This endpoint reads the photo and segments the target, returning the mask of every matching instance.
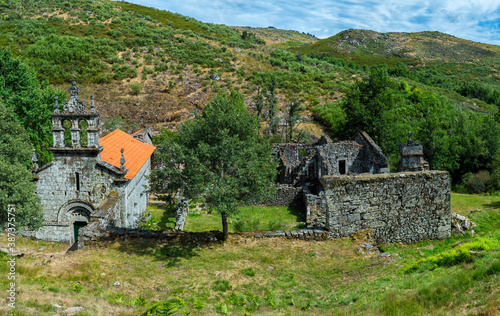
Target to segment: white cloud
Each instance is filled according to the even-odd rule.
[[[383,1],[347,0],[288,1],[280,0],[271,2],[260,0],[255,1],[241,0],[186,0],[180,1],[144,0],[127,0],[132,2],[166,10],[195,18],[204,22],[240,26],[251,26],[262,27],[273,26],[284,29],[291,29],[316,35],[321,38],[332,36],[341,31],[350,28],[360,28],[383,32],[413,32],[429,30],[434,31],[439,31],[470,40],[495,44],[500,44],[500,33],[491,32],[489,21],[494,21],[500,18],[500,0],[438,0],[434,1],[408,0],[404,3],[398,0]]]

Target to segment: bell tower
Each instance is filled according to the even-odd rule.
[[[91,96],[90,110],[86,108],[86,103],[79,99],[80,90],[77,86],[74,80],[68,91],[70,94],[70,100],[64,103],[62,113],[61,111],[57,95],[55,98],[54,113],[50,115],[52,119],[53,145],[49,150],[55,154],[62,153],[78,152],[83,154],[98,153],[103,150],[99,145],[99,113],[95,110],[94,97]],[[82,145],[82,121],[86,128],[87,143]],[[70,136],[70,141],[64,138]]]

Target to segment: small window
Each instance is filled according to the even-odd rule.
[[[343,175],[346,174],[346,161],[344,160],[339,160],[338,162],[339,170],[339,174]]]
[[[75,173],[76,177],[76,190],[79,191],[80,191],[80,176],[78,172]]]

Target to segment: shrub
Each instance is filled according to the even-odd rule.
[[[147,75],[155,73],[154,72],[154,70],[145,66],[142,71],[143,75]]]
[[[236,232],[246,232],[259,230],[261,223],[259,218],[250,219],[248,218],[244,218],[242,219],[238,219],[238,220],[234,222],[233,226]]]
[[[241,273],[247,276],[254,277],[256,273],[254,269],[250,267],[251,268],[245,268],[241,270]]]
[[[213,286],[213,290],[216,291],[226,292],[226,291],[231,289],[232,287],[229,282],[230,281],[224,280],[216,280]]]
[[[132,84],[130,92],[132,95],[136,95],[140,94],[140,93],[142,90],[142,86],[138,84]]]
[[[483,193],[488,191],[490,186],[490,176],[488,172],[486,171],[479,171],[479,172],[472,175],[468,178],[466,184],[469,189],[472,193]]]
[[[498,241],[486,238],[478,238],[473,241],[463,244],[455,248],[449,250],[418,261],[412,264],[407,270],[407,272],[430,270],[433,270],[439,267],[448,267],[468,262],[472,262],[477,257],[481,255],[478,251],[491,250],[498,247]]]

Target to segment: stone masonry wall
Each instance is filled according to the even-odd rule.
[[[306,211],[306,220],[307,228],[312,229],[320,227],[324,229],[326,226],[326,206],[325,204],[327,200],[323,199],[324,192],[321,192],[317,195],[312,194],[306,186],[303,189],[304,202]]]
[[[362,148],[362,146],[353,141],[339,141],[341,142],[330,143],[322,146],[318,146],[317,151],[318,149],[319,168],[317,177],[319,178],[325,175],[340,175],[339,162],[341,160],[345,161],[345,173],[358,173],[355,162],[359,153]]]
[[[425,239],[442,239],[449,236],[451,225],[450,185],[449,173],[441,171],[416,172],[353,176],[327,176],[320,179],[325,190],[324,194],[326,219],[326,227],[329,231],[329,238],[335,238],[346,237],[366,228],[370,228],[378,242],[384,243],[397,242],[410,243]]]
[[[74,200],[80,200],[88,202],[92,206],[96,207],[102,203],[113,189],[112,185],[113,175],[108,174],[105,169],[96,164],[96,157],[75,156],[70,158],[62,157],[55,155],[54,160],[48,168],[41,168],[44,169],[37,173],[37,188],[36,193],[40,196],[42,206],[44,210],[44,220],[51,222],[69,221],[66,213],[60,214],[62,206],[69,201]],[[77,190],[75,173],[79,172],[80,182],[80,190]]]
[[[89,224],[81,228],[78,232],[78,247],[81,248],[89,241],[98,241],[103,235],[104,237],[106,231],[117,226],[117,223],[121,223],[121,209],[122,205],[120,196],[116,194],[112,194],[105,202],[101,204],[89,223]]]
[[[270,199],[261,203],[262,205],[273,206],[298,206],[302,205],[303,201],[302,192],[302,187],[294,187],[287,185],[277,185],[277,190],[274,196]]]

